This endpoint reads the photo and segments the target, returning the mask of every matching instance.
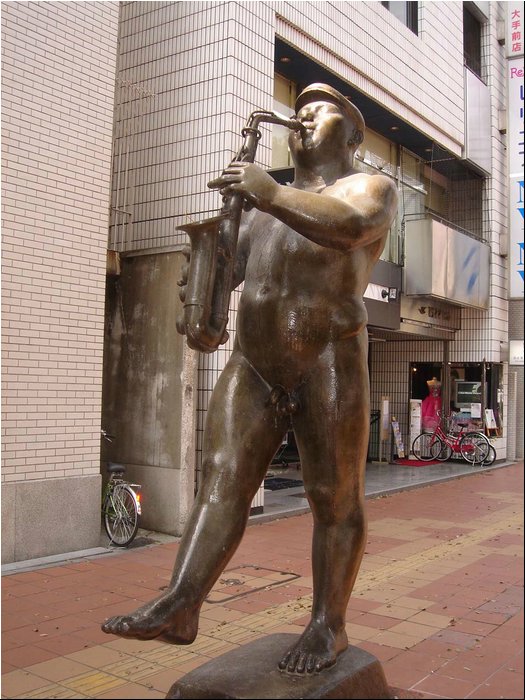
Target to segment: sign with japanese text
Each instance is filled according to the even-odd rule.
[[[512,1],[505,3],[506,11],[506,36],[505,40],[506,52],[508,58],[519,56],[523,56],[524,39],[523,30],[523,23],[524,11],[522,2],[517,2]]]
[[[509,243],[510,279],[509,298],[522,298],[524,294],[524,127],[524,58],[508,59],[508,156],[509,178]]]
[[[524,340],[509,340],[509,365],[513,365],[524,366]]]

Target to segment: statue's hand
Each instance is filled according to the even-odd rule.
[[[224,171],[221,176],[209,182],[208,187],[212,189],[218,189],[223,196],[227,196],[233,193],[239,193],[251,204],[263,211],[267,211],[277,191],[279,186],[268,173],[258,166],[252,163],[233,161]]]
[[[182,252],[185,257],[185,261],[182,265],[181,270],[181,278],[177,282],[177,284],[180,288],[179,293],[179,297],[182,302],[186,301],[185,300],[186,288],[188,280],[189,267],[191,252],[190,246],[184,246]]]
[[[191,255],[191,250],[189,246],[185,246],[182,250],[182,252],[185,257],[185,261],[182,265],[181,270],[181,278],[177,281],[177,285],[180,287],[179,294],[180,300],[184,303],[186,295],[186,290],[188,279],[190,257]],[[176,322],[176,326],[177,330],[181,335],[185,335],[186,333],[183,315],[181,315]]]

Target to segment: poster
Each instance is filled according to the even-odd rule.
[[[404,458],[405,456],[404,445],[401,434],[398,421],[393,415],[392,422],[392,426],[396,447],[396,451],[398,458]]]

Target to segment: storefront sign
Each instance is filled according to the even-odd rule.
[[[524,340],[509,340],[509,365],[524,366]]]
[[[460,317],[460,310],[456,307],[449,306],[434,299],[430,302],[421,298],[417,299],[401,296],[401,316],[403,320],[409,320],[453,330],[457,330],[461,328]]]
[[[524,16],[523,2],[518,2],[510,1],[505,3],[506,11],[506,35],[505,44],[507,57],[510,58],[517,56],[523,56],[524,50],[524,26],[523,22]]]
[[[506,6],[506,29],[508,104],[508,163],[509,201],[509,249],[510,279],[509,298],[523,298],[524,294],[524,129],[524,68],[523,49],[524,45],[523,22],[524,11],[522,3],[508,2]]]

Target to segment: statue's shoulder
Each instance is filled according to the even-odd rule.
[[[353,171],[346,176],[338,180],[334,186],[342,193],[346,192],[352,194],[365,191],[369,193],[373,192],[379,196],[388,196],[397,191],[397,187],[393,179],[385,175],[378,173],[373,175],[357,171]]]

